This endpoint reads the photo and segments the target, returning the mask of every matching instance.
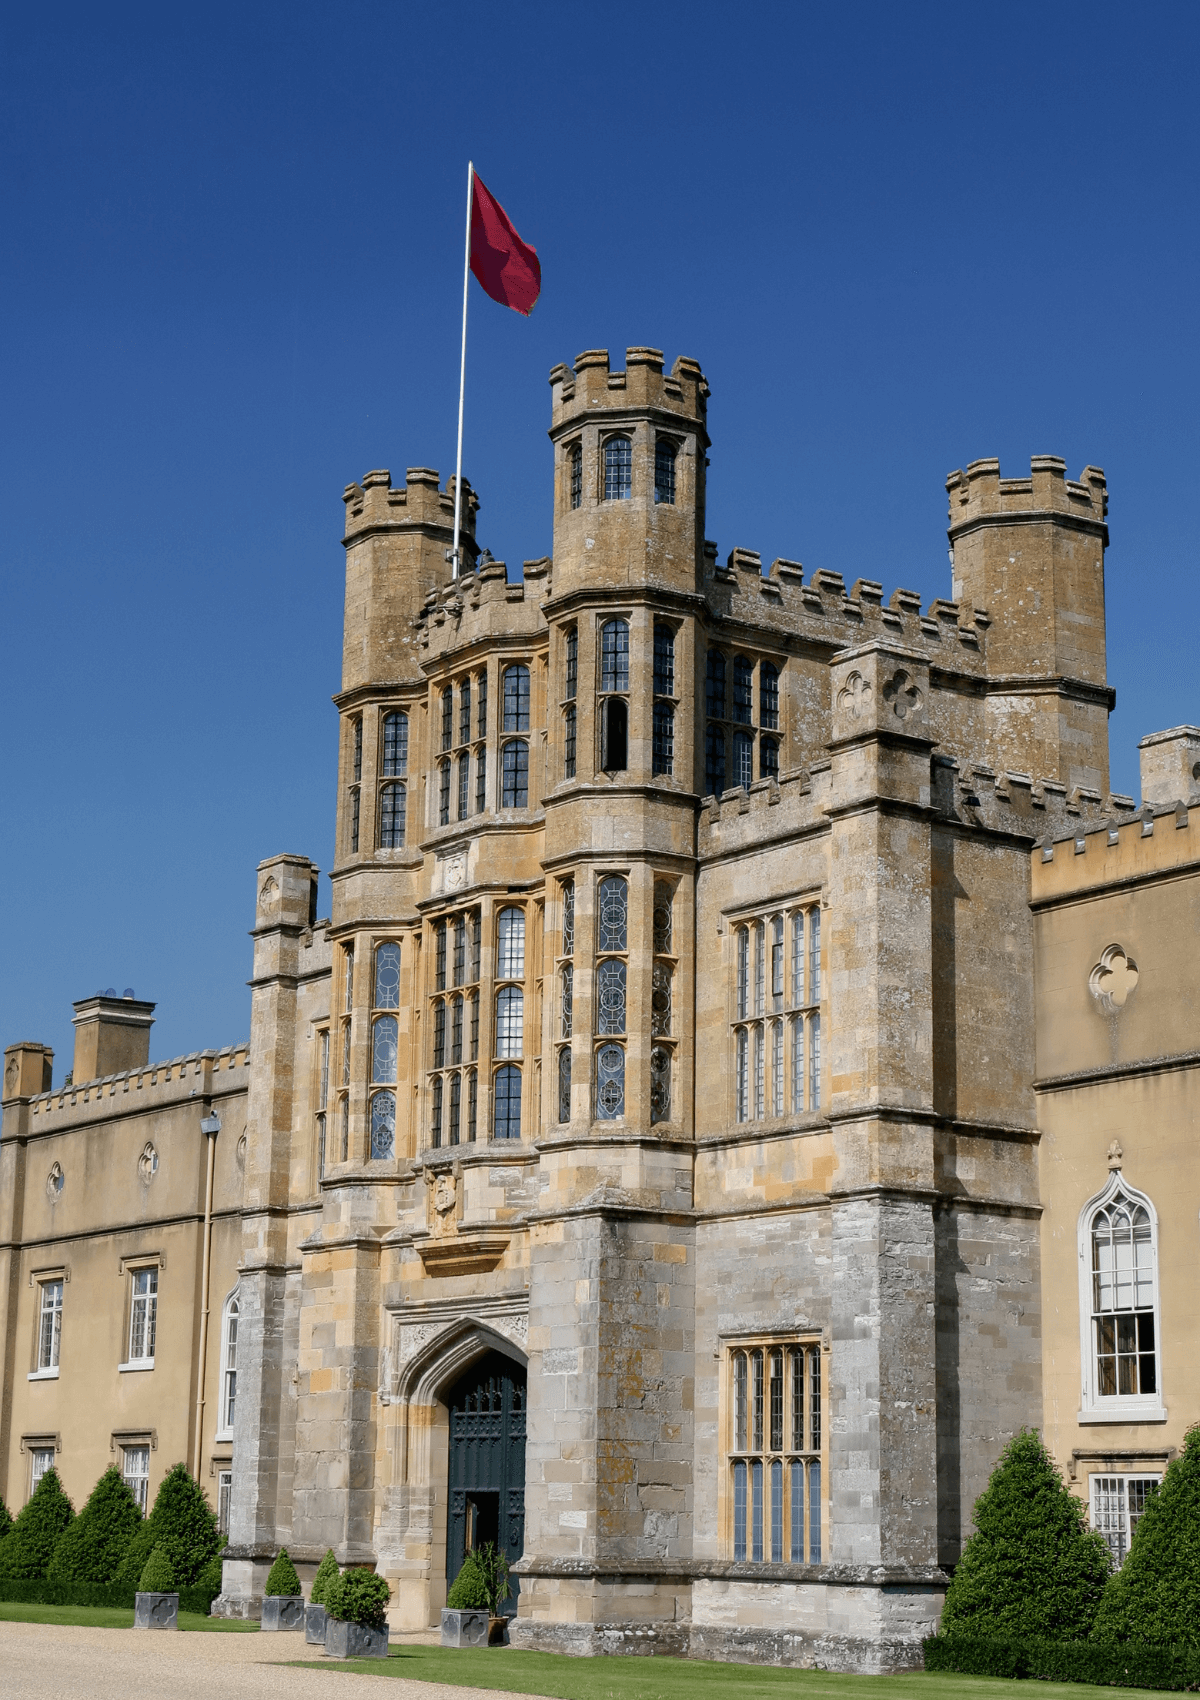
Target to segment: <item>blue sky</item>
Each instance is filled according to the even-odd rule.
[[[709,533],[724,554],[736,544],[934,596],[948,594],[945,474],[983,455],[1019,477],[1035,452],[1105,467],[1111,495],[1108,576],[1113,785],[1137,791],[1136,738],[1200,715],[1197,693],[1197,109],[1200,14],[1193,6],[687,5],[276,5],[136,6],[8,8],[0,28],[0,264],[4,295],[0,541],[4,612],[1,1037],[53,1043],[56,1082],[71,1062],[70,1002],[111,984],[159,1001],[152,1053],[161,1058],[246,1036],[255,863],[283,849],[331,863],[342,580],[341,488],[373,467],[453,466],[465,171],[468,156],[543,260],[543,299],[528,322],[473,293],[464,470],[481,494],[479,539],[513,567],[550,550],[549,366],[588,347],[648,344],[699,357],[712,383]]]

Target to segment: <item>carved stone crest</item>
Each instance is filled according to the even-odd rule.
[[[430,1189],[430,1225],[432,1233],[439,1238],[457,1232],[458,1188],[462,1173],[461,1163],[455,1162],[452,1167],[435,1171],[426,1170],[426,1182]]]
[[[467,876],[467,856],[462,852],[446,857],[444,864],[443,879],[444,889],[448,892],[460,890],[465,884]]]

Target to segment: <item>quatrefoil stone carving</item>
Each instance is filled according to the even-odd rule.
[[[865,718],[870,706],[872,691],[871,683],[857,670],[850,674],[837,699],[838,707],[856,719]]]
[[[883,700],[890,705],[896,717],[902,721],[910,715],[919,713],[923,705],[923,694],[913,681],[908,672],[899,668],[883,687]]]
[[[1092,968],[1089,977],[1089,990],[1104,1012],[1111,1015],[1120,1011],[1138,984],[1139,972],[1137,965],[1120,944],[1112,944],[1103,951],[1098,962]]]

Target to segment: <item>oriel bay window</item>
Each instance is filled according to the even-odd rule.
[[[812,903],[738,923],[734,929],[734,972],[732,1042],[734,1114],[738,1122],[817,1111],[822,1103],[821,1035],[820,904]]]
[[[734,1562],[816,1564],[822,1562],[823,1488],[823,1381],[820,1342],[767,1340],[734,1347],[728,1352],[726,1382],[728,1545]]]
[[[597,1120],[617,1120],[625,1115],[625,1060],[628,912],[628,888],[625,878],[611,874],[600,881],[597,897],[596,1026],[597,1043],[595,1053]]]
[[[428,1140],[432,1146],[476,1140],[477,1070],[480,1032],[479,1013],[481,959],[480,911],[472,908],[438,920],[434,926],[434,994],[430,1007],[429,1103],[430,1109]]]

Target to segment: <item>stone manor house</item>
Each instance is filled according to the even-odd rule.
[[[989,1472],[1014,1431],[1036,1425],[1120,1560],[1147,1494],[1200,1411],[1200,1337],[1192,1297],[1200,1200],[1194,1103],[1200,958],[1200,731],[1187,726],[1143,740],[1141,806],[1109,792],[1104,590],[1106,478],[1041,455],[1019,479],[980,459],[948,479],[953,598],[934,600],[735,548],[723,559],[704,533],[708,387],[697,363],[633,347],[620,371],[598,350],[551,371],[554,557],[525,563],[522,583],[476,546],[477,496],[464,487],[464,573],[450,576],[454,490],[427,469],[371,473],[345,490],[346,595],[332,917],[316,917],[316,866],[302,855],[275,855],[257,869],[250,1044],[150,1064],[151,1004],[113,989],[77,1003],[74,1069],[60,1084],[40,1043],[6,1050],[0,1172],[0,1489],[15,1509],[52,1460],[77,1502],[113,1460],[146,1502],[177,1457],[205,1481],[228,1532],[221,1611],[256,1615],[271,1558],[286,1543],[307,1582],[325,1549],[388,1577],[396,1628],[432,1623],[468,1547],[495,1539],[514,1561],[513,1642],[579,1652],[652,1650],[878,1670],[918,1661]]]

